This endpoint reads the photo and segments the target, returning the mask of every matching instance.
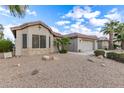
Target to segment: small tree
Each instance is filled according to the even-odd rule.
[[[59,52],[60,53],[67,53],[68,48],[67,50],[69,43],[70,45],[70,39],[66,37],[62,37],[64,38],[58,38],[54,41],[55,47],[56,45]]]
[[[4,39],[1,39],[0,42],[0,52],[4,53],[2,52],[8,52],[12,51],[14,44],[11,42],[13,41],[11,41],[7,39],[8,40]]]

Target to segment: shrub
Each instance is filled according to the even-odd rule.
[[[118,56],[118,61],[123,62],[124,62],[124,53],[119,53]]]
[[[63,53],[67,53],[67,50],[61,50],[58,52]]]
[[[60,54],[61,53],[67,53],[68,47],[68,46],[70,43],[70,39],[67,37],[63,37],[61,38],[57,38],[54,42],[54,43],[57,48]]]
[[[13,45],[12,41],[3,39],[1,39],[0,42],[0,52],[3,53],[4,52],[8,52],[12,51],[13,47]]]
[[[107,58],[121,62],[124,62],[124,53],[111,52],[108,52],[107,54]]]
[[[120,46],[116,44],[113,45],[114,49],[116,49],[120,47]]]
[[[114,52],[108,52],[107,54],[107,58],[112,59],[113,59],[117,60],[118,58],[118,53]]]
[[[103,55],[101,56],[105,57],[105,51],[101,49],[96,50],[94,52],[95,56]]]

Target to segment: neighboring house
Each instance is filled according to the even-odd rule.
[[[45,54],[50,53],[56,51],[53,43],[54,39],[57,38],[61,37],[61,35],[52,31],[53,30],[44,23],[40,21],[36,21],[34,22],[29,22],[19,26],[13,27],[11,29],[14,35],[15,39],[15,51],[16,49],[15,54],[16,56],[27,55],[41,54]]]
[[[97,40],[98,44],[98,49],[108,49],[109,47],[109,41],[107,37],[102,37],[98,38],[98,42]]]
[[[69,51],[76,52],[82,52],[91,51],[97,49],[97,37],[93,35],[86,35],[78,33],[72,33],[64,36],[71,38],[70,39],[70,43],[69,48],[68,46]]]

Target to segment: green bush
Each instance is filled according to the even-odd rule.
[[[101,56],[105,57],[105,50],[99,49],[94,51],[95,56],[103,55]]]
[[[58,52],[63,53],[67,53],[67,50],[61,50]]]
[[[0,53],[7,52],[8,52],[12,51],[13,47],[14,43],[13,45],[12,41],[3,39],[0,39]]]
[[[113,45],[114,49],[116,49],[120,47],[120,46],[116,44]]]
[[[107,54],[107,58],[112,59],[113,59],[117,60],[118,58],[118,53],[114,52],[108,52]]]
[[[124,53],[111,52],[108,52],[107,54],[107,58],[121,62],[124,62]]]
[[[124,53],[119,53],[118,56],[118,61],[123,62],[124,62]]]

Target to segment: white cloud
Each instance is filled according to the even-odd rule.
[[[68,17],[77,18],[75,19],[80,18],[83,16],[84,12],[85,11],[78,6],[77,6],[72,9],[74,10],[70,10],[66,15],[65,13],[65,17]]]
[[[75,20],[78,22],[84,22],[86,21],[82,18],[80,19]]]
[[[87,19],[92,18],[99,16],[101,13],[100,11],[96,11],[92,12],[91,8],[87,6],[84,7],[84,10],[83,8],[79,6],[76,6],[66,14],[63,16],[63,18],[70,17],[74,19],[79,19],[84,17],[85,18],[89,18]]]
[[[121,21],[121,15],[118,10],[117,8],[114,8],[110,11],[109,11],[107,15],[104,15],[104,17],[112,20],[116,20]]]
[[[0,6],[0,15],[1,15],[5,16],[10,17],[10,13],[9,10],[6,9]]]
[[[114,13],[118,11],[118,9],[117,8],[113,8],[110,12],[110,13]]]
[[[4,36],[4,38],[8,39],[6,38],[8,38],[13,41],[15,40],[15,39],[12,32],[10,28],[11,27],[17,26],[18,25],[9,24],[4,26],[4,32],[3,30]]]
[[[61,32],[55,27],[51,26],[50,26],[53,31],[59,33]]]
[[[100,19],[92,18],[89,20],[90,24],[92,24],[94,26],[102,26],[109,20],[107,19]]]
[[[70,23],[70,21],[68,21],[62,20],[64,21],[60,21],[56,22],[57,25],[62,26]]]
[[[84,6],[84,10],[88,11],[86,12],[91,12],[92,11],[90,7],[88,6]]]
[[[68,29],[70,27],[68,26],[64,26],[65,29]]]
[[[97,11],[93,12],[88,12],[84,14],[84,17],[90,19],[90,18],[94,18],[100,15],[101,12],[100,11]]]
[[[68,29],[63,32],[67,34],[76,32],[79,33],[89,35],[97,35],[95,36],[100,37],[104,36],[102,32],[100,32],[101,28],[96,28],[96,30],[94,32],[93,30],[89,28],[84,25],[80,24],[82,23],[77,22],[74,24],[70,25]]]
[[[5,16],[10,17],[11,15],[9,10],[5,8],[0,6],[0,15],[1,15]],[[29,15],[37,16],[37,13],[34,11],[32,11],[28,9],[27,8],[26,13]]]
[[[35,16],[37,16],[37,13],[34,11],[32,11],[28,9],[26,10],[27,14]]]

